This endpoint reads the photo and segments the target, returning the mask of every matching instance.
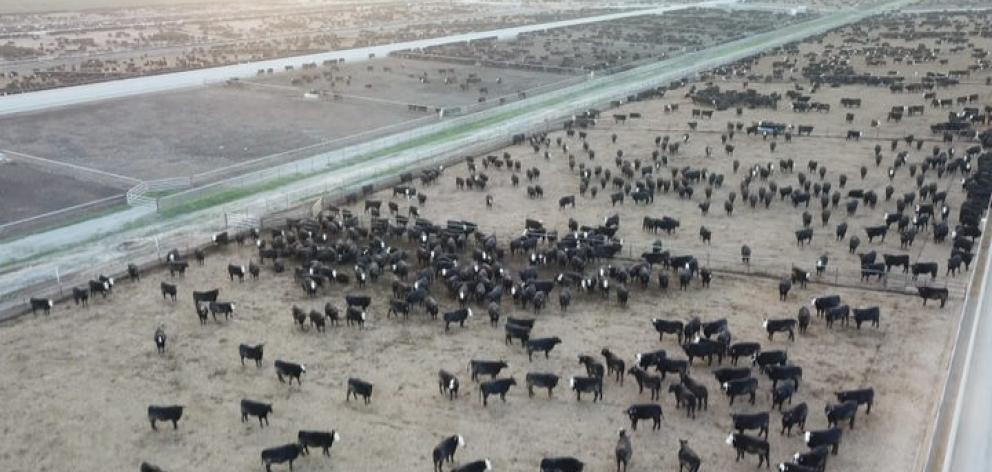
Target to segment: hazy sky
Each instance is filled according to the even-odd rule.
[[[81,10],[86,9],[128,7],[150,5],[204,4],[219,1],[217,0],[0,0],[0,14],[7,13],[14,13],[48,11]],[[277,3],[281,0],[266,0],[266,3]],[[288,4],[291,0],[285,0]]]

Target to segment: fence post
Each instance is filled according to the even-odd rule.
[[[59,267],[55,265],[55,273],[57,281],[57,283],[59,287],[59,291],[60,297],[63,293],[63,288],[60,274]]]

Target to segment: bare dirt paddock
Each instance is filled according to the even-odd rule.
[[[114,188],[76,179],[66,176],[47,173],[21,162],[0,161],[0,199],[3,203],[0,207],[0,224],[6,223],[111,196],[123,192]],[[44,186],[37,185],[44,181]]]
[[[330,93],[319,99],[304,99],[304,91],[325,89],[331,92],[330,82],[324,80],[298,87],[289,86],[293,74],[275,74],[256,84],[217,85],[194,90],[135,97],[49,111],[0,118],[0,143],[10,150],[146,180],[186,176],[277,153],[296,149],[418,119],[430,119],[438,106],[462,106],[475,103],[479,95],[475,87],[469,92],[460,92],[458,86],[444,87],[436,69],[454,67],[443,63],[384,59],[366,63],[375,67],[375,73],[367,72],[364,64],[344,65],[333,75],[354,75],[350,85],[338,84],[332,91],[344,95],[344,100],[333,100]],[[567,77],[553,74],[498,70],[475,67],[456,67],[463,79],[472,71],[483,79],[493,98],[560,81]],[[423,84],[407,76],[429,71],[432,82]],[[406,104],[430,105],[427,112],[410,111]],[[394,73],[382,72],[384,66],[393,67]],[[502,84],[496,84],[497,77],[503,77]]]

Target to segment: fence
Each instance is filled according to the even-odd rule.
[[[127,202],[125,194],[121,194],[97,200],[39,215],[0,225],[0,240],[3,240],[39,231],[45,229],[87,219],[97,214],[117,208],[123,208]]]
[[[82,181],[90,182],[109,187],[123,189],[140,182],[138,179],[121,175],[80,166],[65,162],[48,159],[8,150],[3,150],[0,154],[5,154],[18,160],[29,164],[33,167],[53,174],[65,176]]]

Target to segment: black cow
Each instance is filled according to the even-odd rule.
[[[619,382],[622,387],[623,383],[623,376],[625,372],[625,363],[623,359],[613,353],[609,349],[603,348],[601,352],[605,359],[607,367],[607,374],[615,374],[615,380]]]
[[[701,464],[701,460],[697,454],[692,449],[688,447],[688,441],[679,439],[680,447],[678,452],[679,466],[680,464],[679,472],[683,472],[683,466],[686,470],[686,472],[698,472]]]
[[[908,272],[910,265],[910,259],[909,255],[901,255],[883,254],[883,258],[886,272],[889,272],[893,266],[901,266],[904,273]],[[862,266],[868,265],[863,259]],[[869,254],[875,253],[873,252]]]
[[[841,301],[840,296],[836,295],[827,295],[829,296],[816,297],[811,300],[811,304],[816,310],[817,317],[821,315],[828,309],[840,305]]]
[[[804,228],[795,232],[797,240],[797,244],[801,246],[805,243],[811,243],[813,236],[813,228]]]
[[[546,337],[544,338],[529,339],[526,344],[526,348],[528,355],[529,361],[532,361],[532,355],[534,351],[543,352],[548,359],[550,351],[556,346],[562,342],[560,338],[556,337]]]
[[[73,287],[73,294],[74,304],[78,305],[82,304],[84,307],[88,305],[89,296],[89,292],[84,289]]]
[[[584,463],[573,457],[554,457],[552,458],[543,458],[540,463],[540,472],[582,472],[584,468]]]
[[[769,462],[769,443],[765,440],[745,434],[735,433],[731,433],[726,440],[726,443],[734,448],[737,453],[737,461],[743,458],[745,454],[752,454],[759,456],[759,467],[764,463],[767,469],[770,467]]]
[[[880,310],[878,306],[875,306],[867,308],[855,308],[852,310],[857,329],[860,329],[861,324],[865,322],[870,322],[872,327],[879,327]]]
[[[219,294],[219,289],[216,289],[208,291],[193,291],[192,293],[194,304],[197,304],[201,302],[209,303],[217,301]]]
[[[858,405],[867,405],[866,414],[870,414],[871,409],[873,405],[874,395],[874,388],[863,388],[865,389],[860,389],[834,392],[838,402],[844,402],[852,400],[858,403]]]
[[[728,380],[721,384],[721,387],[729,398],[730,400],[730,405],[732,405],[735,398],[742,395],[749,395],[749,400],[752,405],[755,403],[755,400],[758,383],[757,379],[752,377]]]
[[[289,384],[295,378],[300,386],[301,384],[301,375],[307,372],[304,365],[284,361],[280,360],[276,360],[274,365],[279,381],[284,383],[284,376],[289,378]]]
[[[464,322],[469,318],[473,316],[473,311],[469,308],[463,308],[449,312],[445,312],[443,315],[443,319],[445,324],[445,331],[448,331],[451,323],[458,323],[460,327],[464,327]]]
[[[438,373],[439,392],[443,395],[448,395],[450,400],[454,400],[454,398],[458,396],[459,386],[459,381],[454,375],[441,368]]]
[[[769,412],[762,412],[751,414],[731,414],[733,425],[733,429],[742,434],[748,430],[758,430],[758,436],[764,435],[767,440],[769,425],[769,421],[770,417]]]
[[[262,450],[261,459],[266,468],[266,472],[271,472],[271,464],[289,463],[290,471],[294,470],[292,464],[302,453],[302,448],[300,444],[296,443],[292,443]]]
[[[519,339],[523,347],[529,339],[531,327],[514,323],[509,321],[504,325],[505,335],[505,344],[512,344],[512,339]]]
[[[239,282],[244,282],[244,278],[246,273],[246,269],[245,266],[239,265],[229,264],[227,269],[231,281],[233,281],[235,277],[238,277]]]
[[[551,398],[554,389],[557,385],[559,381],[559,377],[557,375],[550,373],[535,373],[531,372],[526,374],[525,380],[529,397],[533,397],[533,390],[535,387],[540,388],[546,388],[548,391],[548,397]]]
[[[583,377],[573,376],[570,380],[570,388],[576,392],[576,397],[578,401],[581,401],[581,393],[591,393],[594,395],[593,400],[595,402],[602,398],[602,378],[592,377]]]
[[[713,355],[717,356],[719,363],[722,363],[725,347],[722,343],[710,339],[700,338],[693,342],[684,344],[682,347],[688,358],[690,365],[695,357],[704,358],[708,358],[708,365],[712,365]]]
[[[809,310],[806,306],[801,306],[797,315],[798,326],[800,334],[805,334],[809,325],[811,321],[811,318]]]
[[[219,313],[224,315],[225,319],[226,320],[233,316],[236,306],[234,303],[226,302],[210,302],[208,306],[211,314],[215,321],[217,321],[216,315]]]
[[[338,433],[333,430],[329,432],[321,431],[310,431],[300,430],[298,433],[298,443],[302,448],[302,453],[305,455],[309,454],[309,447],[321,448],[324,456],[330,456],[329,450],[335,442],[341,441]]]
[[[112,293],[113,278],[106,281],[92,280],[89,281],[89,290],[91,295],[98,293],[104,298],[105,298]]]
[[[923,299],[923,305],[926,305],[927,300],[931,299],[940,301],[940,308],[944,307],[948,298],[949,293],[947,288],[942,288],[923,286],[921,287],[917,287],[919,297]]]
[[[514,378],[510,377],[511,378],[495,378],[491,380],[482,382],[479,389],[480,397],[484,406],[487,406],[487,400],[489,395],[499,395],[500,399],[505,403],[505,397],[510,387],[516,385],[516,382]]]
[[[575,198],[574,194],[569,196],[566,196],[559,199],[559,206],[560,210],[566,209],[564,208],[569,205],[573,208],[575,208]]]
[[[814,468],[815,471],[820,472],[824,472],[825,470],[827,459],[830,453],[830,449],[825,446],[818,446],[805,453],[798,453],[793,456],[795,462],[800,465]]]
[[[621,428],[618,432],[619,438],[615,450],[615,455],[617,466],[617,472],[621,471],[621,464],[623,467],[623,471],[626,472],[629,463],[632,457],[632,447],[631,442],[625,430]]]
[[[254,416],[258,417],[260,427],[264,427],[264,425],[268,425],[268,415],[273,412],[272,405],[251,400],[246,399],[242,399],[240,405],[241,406],[242,422],[246,421],[248,416]]]
[[[788,356],[786,352],[782,350],[771,350],[767,351],[762,351],[754,355],[752,364],[757,366],[762,370],[766,370],[767,367],[773,365],[785,365],[788,359]]]
[[[914,280],[921,274],[925,274],[929,273],[932,279],[936,278],[938,270],[938,263],[934,262],[919,262],[911,264],[911,270]]]
[[[865,228],[868,238],[871,243],[875,237],[880,237],[881,241],[884,242],[887,233],[888,227],[884,225],[880,226],[874,226]]]
[[[441,472],[443,463],[447,461],[453,463],[455,453],[459,447],[465,447],[465,441],[461,435],[453,435],[445,438],[432,450],[433,463],[435,472]]]
[[[736,366],[739,358],[742,357],[752,357],[759,352],[761,348],[759,343],[753,342],[739,342],[731,345],[727,348],[727,353],[731,360],[732,364]]]
[[[315,327],[318,332],[325,331],[326,322],[325,318],[323,314],[316,310],[311,310],[309,314],[310,326]]]
[[[764,369],[769,378],[773,383],[772,389],[776,389],[778,381],[790,380],[794,382],[796,391],[798,391],[799,383],[803,374],[802,368],[800,366],[792,365],[769,365]]]
[[[346,295],[345,299],[348,307],[359,307],[363,310],[366,310],[371,303],[371,297],[367,296],[359,295]]]
[[[662,379],[664,379],[668,373],[681,374],[688,372],[689,368],[689,363],[687,359],[674,359],[665,357],[661,359],[657,365],[657,370],[662,373]]]
[[[777,405],[780,412],[786,400],[787,400],[791,406],[791,399],[796,390],[797,383],[792,380],[783,380],[780,385],[774,388],[772,398],[773,401],[772,406],[774,409]]]
[[[354,324],[359,326],[360,328],[363,327],[366,320],[366,312],[362,309],[356,306],[348,306],[346,310],[346,323],[349,327]]]
[[[177,429],[177,423],[182,416],[184,407],[179,405],[165,406],[157,406],[153,405],[148,407],[148,418],[153,430],[157,430],[156,423],[158,421],[169,421],[173,423],[174,429]]]
[[[825,430],[807,431],[804,438],[806,445],[810,448],[815,448],[821,446],[830,446],[832,450],[832,454],[835,455],[838,453],[840,443],[842,435],[842,430],[835,427]]]
[[[504,361],[470,360],[469,365],[472,380],[477,381],[479,375],[488,375],[494,378],[499,374],[502,369],[509,367],[509,364]]]
[[[167,296],[171,298],[174,303],[177,297],[177,288],[175,285],[164,282],[161,282],[160,286],[163,299],[166,299]]]
[[[652,419],[652,430],[661,430],[661,421],[663,417],[662,407],[658,404],[634,404],[624,411],[630,420],[632,430],[636,431],[637,422],[640,420]]]
[[[143,461],[140,465],[140,472],[165,472],[161,468],[155,465]]]
[[[684,373],[680,375],[680,381],[698,400],[698,405],[702,408],[708,410],[708,391],[706,387],[692,378],[687,374]]]
[[[261,367],[261,363],[263,356],[263,350],[264,344],[260,344],[253,346],[245,344],[239,344],[239,353],[242,365],[244,365],[245,359],[254,360],[257,367]]]
[[[876,276],[879,282],[886,276],[886,265],[883,263],[870,263],[861,265],[861,281],[870,281],[871,276]]]
[[[797,322],[795,319],[767,319],[763,321],[762,325],[767,331],[769,340],[772,340],[775,332],[787,332],[789,336],[789,340],[795,340],[794,332]]]
[[[158,353],[161,354],[165,352],[166,341],[167,337],[163,328],[159,326],[156,330],[153,338],[155,342],[157,349]]]
[[[791,430],[793,426],[798,426],[800,431],[805,430],[805,425],[808,412],[808,408],[807,403],[803,402],[781,412],[782,416],[781,422],[782,426],[781,434],[791,435]]]
[[[628,370],[628,374],[634,377],[639,387],[639,393],[643,393],[643,388],[648,388],[650,393],[651,400],[657,400],[660,396],[660,391],[662,380],[660,376],[655,376],[648,374],[641,366],[633,366]]]
[[[189,265],[188,261],[182,260],[173,260],[168,262],[168,266],[171,277],[174,277],[177,272],[181,275],[185,276],[184,275]]]
[[[717,381],[721,386],[726,382],[737,379],[745,379],[751,377],[751,371],[749,367],[721,367],[712,371]]]
[[[668,356],[665,350],[657,350],[645,353],[640,353],[635,356],[635,361],[639,367],[645,370],[652,366],[659,370],[661,362]]]
[[[826,405],[824,412],[827,417],[828,423],[828,427],[834,427],[844,421],[849,421],[849,426],[853,430],[858,406],[858,402],[851,400],[849,400],[842,403],[830,405],[830,404]]]
[[[843,326],[847,326],[849,322],[850,309],[848,305],[844,304],[827,309],[824,315],[827,327],[830,329],[835,321],[840,320]]]
[[[451,472],[484,472],[491,471],[492,469],[491,461],[487,459],[483,459],[466,463],[455,468],[451,469]]]
[[[679,344],[682,344],[683,336],[684,324],[682,321],[674,320],[666,320],[654,318],[652,319],[652,323],[655,329],[659,334],[659,341],[663,341],[663,334],[677,334]]]
[[[368,406],[372,394],[373,384],[357,378],[349,378],[347,382],[346,402],[350,400],[351,396],[353,396],[357,399],[359,396],[363,397],[364,403]]]
[[[802,269],[793,266],[792,270],[791,279],[790,278],[792,284],[798,283],[801,288],[806,288],[809,281],[811,277],[810,273]],[[780,284],[780,297],[781,295],[781,286]]]
[[[782,278],[779,283],[779,289],[780,301],[785,301],[790,290],[791,290],[793,281],[788,278]],[[809,277],[804,277],[803,279],[804,283]]]
[[[778,470],[781,472],[820,472],[817,468],[805,466],[788,462],[778,464]]]
[[[587,355],[579,355],[578,357],[579,363],[584,365],[588,376],[600,378],[604,377],[605,373],[605,367],[591,356]]]
[[[200,322],[201,326],[205,324],[208,320],[209,312],[209,303],[201,302],[202,303],[197,303],[195,308]]]
[[[695,418],[695,413],[697,406],[697,399],[693,393],[688,388],[681,384],[671,384],[667,392],[674,394],[676,398],[677,408],[681,408],[684,405],[686,409],[687,417]]]

